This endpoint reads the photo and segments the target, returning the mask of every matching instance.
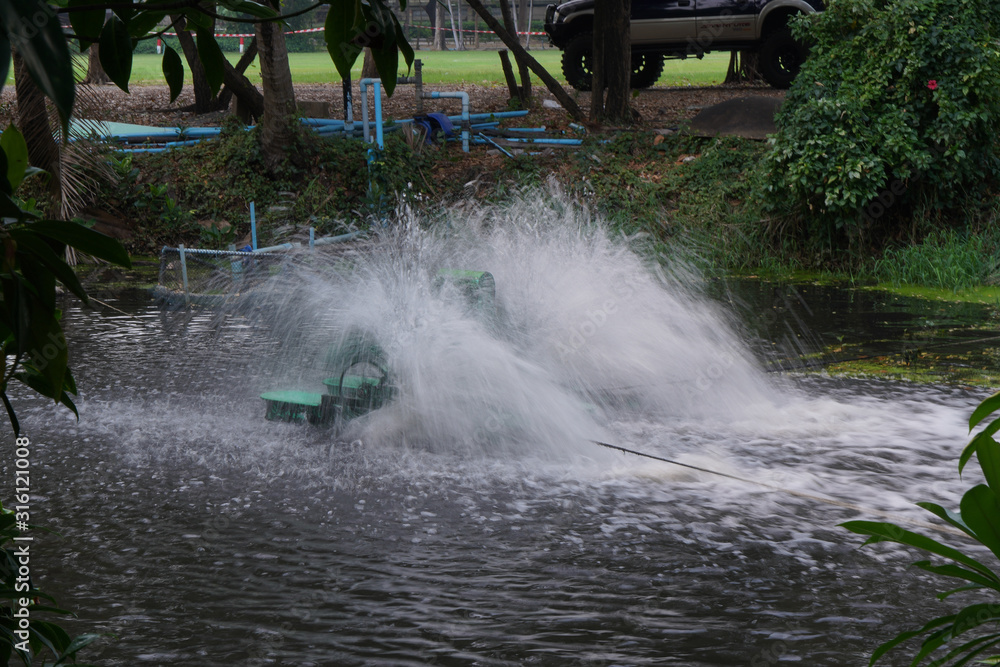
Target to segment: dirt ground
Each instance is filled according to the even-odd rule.
[[[201,126],[218,124],[226,113],[222,112],[199,116],[177,110],[193,102],[193,94],[187,89],[171,106],[167,86],[133,86],[131,94],[127,94],[112,85],[104,86],[81,86],[77,113],[83,117],[153,126]],[[637,92],[631,104],[638,113],[642,125],[649,128],[669,128],[693,117],[700,109],[730,99],[752,95],[783,98],[784,92],[764,86],[739,85],[696,88],[655,87]],[[448,87],[469,93],[472,114],[508,110],[508,89],[502,86],[463,85]],[[562,108],[549,108],[556,104],[553,96],[543,87],[533,89],[535,100],[531,115],[522,124],[536,127],[542,125],[558,127],[569,122],[569,116]],[[329,103],[330,117],[343,118],[343,102],[340,84],[296,85],[297,100]],[[416,112],[414,89],[411,85],[400,85],[391,99],[383,101],[386,118],[398,119],[412,117]],[[13,86],[6,86],[0,96],[0,123],[5,126],[12,121],[16,106]],[[454,114],[460,111],[458,100],[424,100],[424,111],[441,111]],[[577,101],[586,114],[589,109],[590,93],[575,93]],[[360,94],[355,84],[354,93],[354,111],[356,120],[360,118]]]

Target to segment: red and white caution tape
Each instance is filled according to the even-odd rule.
[[[321,32],[326,28],[310,28],[285,32],[285,35]],[[214,37],[254,37],[254,33],[217,33]],[[409,26],[407,27],[418,29],[440,30],[450,32],[451,28],[441,28],[429,26]],[[464,29],[462,32],[470,33],[493,34],[493,31]],[[546,35],[546,32],[517,32],[518,35]],[[176,36],[177,32],[167,32],[163,35],[170,36]]]

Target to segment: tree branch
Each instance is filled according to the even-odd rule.
[[[518,54],[533,72],[541,79],[548,89],[576,121],[584,120],[584,114],[578,105],[544,67],[539,64],[520,44],[489,12],[479,0],[467,0],[468,4],[472,7],[490,28],[518,58]]]

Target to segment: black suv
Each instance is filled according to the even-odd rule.
[[[777,88],[789,88],[807,54],[807,47],[793,38],[788,25],[789,17],[823,10],[823,0],[632,0],[630,25],[632,57],[631,88],[648,88],[661,76],[664,58],[700,57],[712,51],[757,51],[759,71],[767,82]],[[563,50],[563,72],[568,82],[577,90],[590,90],[592,78],[591,64],[594,0],[572,0],[547,7],[545,29],[553,45]]]

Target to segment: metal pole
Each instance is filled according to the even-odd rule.
[[[421,59],[415,59],[414,62],[415,88],[416,115],[423,115],[423,94],[422,71],[422,63]]]
[[[181,267],[182,281],[183,290],[185,297],[185,303],[190,304],[188,288],[188,279],[184,244],[179,244],[178,248]]]
[[[349,76],[342,81],[344,106],[345,112],[345,126],[344,124],[345,133],[350,133],[353,129],[353,106],[351,80]]]
[[[251,246],[252,250],[257,251],[257,235],[255,211],[255,202],[251,201],[250,204],[251,237]]]

